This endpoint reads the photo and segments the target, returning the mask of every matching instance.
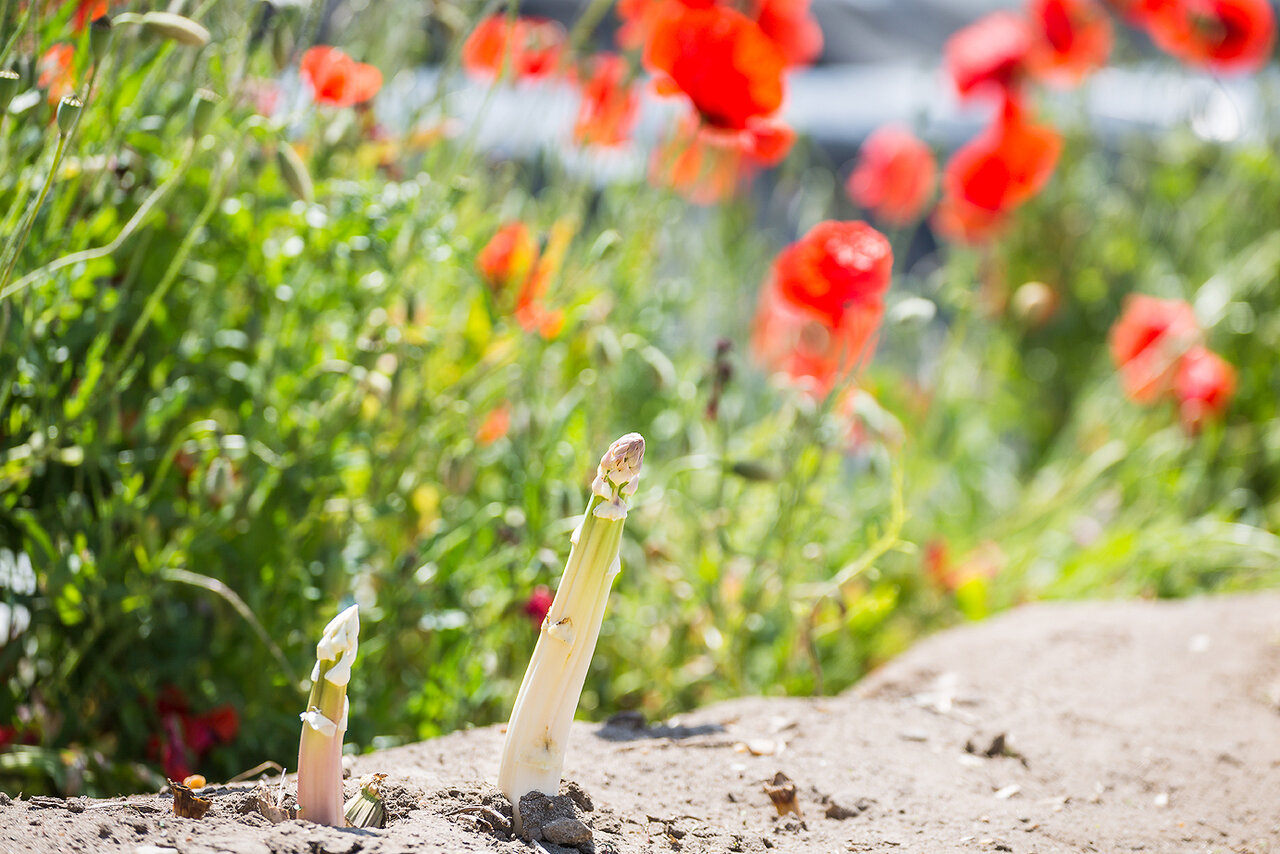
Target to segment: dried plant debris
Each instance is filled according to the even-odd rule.
[[[260,814],[273,824],[278,824],[296,817],[296,808],[286,802],[286,794],[284,790],[284,770],[282,769],[279,785],[274,790],[264,781],[260,781],[254,795],[253,805]]]
[[[382,784],[387,774],[372,774],[361,778],[356,795],[346,801],[344,808],[346,820],[351,826],[361,828],[381,828],[385,826],[385,815],[384,796],[382,792]]]
[[[995,758],[1004,757],[1017,759],[1025,767],[1029,767],[1027,760],[1024,756],[1009,746],[1006,733],[1000,733],[993,737],[985,749],[979,747],[972,738],[966,741],[964,748],[967,753],[987,758]]]
[[[804,818],[797,797],[797,789],[795,783],[782,772],[777,772],[771,782],[764,783],[764,790],[773,804],[779,816],[793,814],[800,818]]]
[[[210,799],[197,796],[189,786],[170,780],[169,784],[173,792],[173,811],[176,816],[185,818],[200,819],[205,816],[212,804]]]

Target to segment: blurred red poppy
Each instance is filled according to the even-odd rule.
[[[778,255],[773,268],[780,294],[795,305],[811,313],[831,328],[838,328],[849,311],[867,311],[879,315],[883,310],[883,297],[890,284],[893,257],[890,243],[882,234],[863,222],[824,221],[815,226],[800,240],[790,245]]]
[[[862,145],[857,164],[846,185],[849,196],[856,204],[874,212],[876,216],[893,225],[904,225],[916,220],[934,190],[937,178],[937,166],[932,150],[905,127],[890,125],[875,130]]]
[[[695,204],[711,205],[732,197],[737,187],[751,174],[752,164],[744,153],[741,134],[708,128],[691,118],[678,124],[671,136],[655,148],[650,159],[649,180],[655,186],[671,188]]]
[[[566,43],[566,34],[561,24],[548,19],[533,17],[520,17],[512,20],[505,14],[497,14],[483,20],[467,38],[462,48],[462,65],[472,75],[482,77],[494,77],[503,71],[504,62],[509,63],[508,71],[515,79],[530,79],[548,76],[560,66]]]
[[[1025,17],[1009,12],[995,12],[958,31],[950,37],[945,47],[946,66],[957,90],[963,97],[978,94],[999,93],[1007,97],[1016,97],[1021,84],[1025,78],[1028,58],[1033,42],[1032,32]]]
[[[810,0],[756,0],[754,18],[761,29],[777,46],[790,66],[807,66],[819,57],[823,47],[823,36],[821,28],[810,12]]]
[[[1206,419],[1219,416],[1225,411],[1236,390],[1237,380],[1235,368],[1218,355],[1201,346],[1196,346],[1187,352],[1181,359],[1174,382],[1174,393],[1179,405],[1179,412],[1183,425],[1192,433],[1198,432]]]
[[[109,7],[108,0],[79,0],[76,9],[73,19],[73,25],[77,32],[82,31],[91,22],[109,13]]]
[[[884,309],[883,297],[891,278],[892,252],[887,239],[865,223],[826,221],[818,224],[800,240],[783,250],[774,262],[771,278],[762,291],[753,332],[753,347],[759,359],[769,369],[809,383],[816,394],[827,393],[869,359]]]
[[[1276,23],[1275,10],[1267,0],[1157,0],[1154,9],[1144,16],[1144,20],[1153,41],[1163,50],[1189,64],[1223,73],[1256,71],[1266,64],[1271,57],[1276,41]]]
[[[1052,175],[1062,148],[1062,137],[1051,126],[1034,124],[1016,102],[1008,101],[997,119],[988,129],[956,151],[946,166],[944,177],[944,191],[952,199],[994,214],[1008,212],[1026,202],[1039,192]]]
[[[504,437],[508,434],[510,426],[510,405],[505,401],[489,411],[481,425],[477,430],[476,437],[477,443],[482,446],[490,445]]]
[[[1137,403],[1151,403],[1171,391],[1181,361],[1188,351],[1199,344],[1201,335],[1192,307],[1184,301],[1163,299],[1135,293],[1126,299],[1122,315],[1109,332],[1109,345],[1113,361],[1119,370],[1125,393]]]
[[[375,96],[381,87],[383,80],[381,72],[374,66],[356,61],[339,49],[329,46],[314,46],[303,53],[300,63],[300,75],[311,89],[315,103],[328,106],[345,107],[369,101]]]
[[[1112,47],[1113,35],[1110,20],[1103,9],[1093,0],[1032,0],[1028,10],[1036,37],[1029,58],[1030,66],[1036,76],[1058,85],[1076,85],[1087,75],[1105,64]]]
[[[539,255],[538,245],[528,227],[521,221],[512,221],[502,226],[477,255],[476,262],[477,268],[491,288],[497,291],[523,281],[532,271]]]
[[[538,585],[521,608],[522,612],[529,617],[536,627],[541,627],[554,600],[554,596],[546,585]]]
[[[645,65],[657,76],[656,86],[662,94],[687,96],[704,121],[713,127],[737,130],[745,129],[752,119],[765,117],[777,111],[782,104],[784,89],[782,76],[787,62],[781,51],[756,23],[737,11],[724,7],[692,8],[676,0],[661,0],[662,11],[649,34],[644,54]]]
[[[626,61],[616,54],[602,53],[593,58],[590,76],[581,84],[581,100],[574,128],[574,141],[584,145],[617,146],[627,141],[635,121],[640,99],[631,83]]]
[[[76,86],[73,73],[74,49],[72,45],[67,43],[59,43],[53,45],[42,55],[37,63],[37,87],[47,90],[47,99],[50,104],[57,104],[63,97],[71,94]]]

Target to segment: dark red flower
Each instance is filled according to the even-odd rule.
[[[1144,21],[1153,41],[1163,50],[1189,64],[1223,73],[1256,71],[1268,62],[1274,49],[1276,37],[1276,14],[1268,0],[1155,0],[1153,9],[1145,15]]]
[[[880,218],[893,225],[903,225],[915,221],[933,192],[937,177],[937,166],[931,149],[903,126],[889,125],[876,130],[863,143],[857,164],[846,185],[849,196],[857,204],[873,212]]]
[[[1237,381],[1235,368],[1216,354],[1201,346],[1196,346],[1187,352],[1181,359],[1174,382],[1174,394],[1179,406],[1179,412],[1183,424],[1189,432],[1196,433],[1207,419],[1219,416],[1224,412],[1235,392]]]
[[[790,66],[805,66],[817,59],[823,49],[823,36],[821,28],[810,12],[810,0],[756,0],[754,18],[763,32],[776,44]]]
[[[865,223],[826,221],[818,224],[800,240],[785,249],[775,260],[771,277],[762,292],[753,333],[753,348],[765,367],[811,383],[817,393],[825,394],[869,359],[884,309],[883,298],[891,278],[892,252],[887,239]]]
[[[718,128],[741,130],[747,128],[751,120],[771,115],[781,107],[784,92],[783,78],[786,62],[781,51],[756,23],[737,11],[724,7],[692,8],[676,0],[662,0],[662,12],[650,32],[644,55],[645,64],[657,77],[658,90],[664,94],[684,94],[706,123]]]
[[[554,600],[554,596],[547,586],[539,584],[522,607],[522,611],[536,626],[540,627],[545,619]]]
[[[1051,126],[1034,124],[1015,102],[1009,101],[997,119],[988,129],[955,152],[945,168],[944,191],[951,199],[990,213],[1005,213],[1023,204],[1039,192],[1052,175],[1062,148],[1061,135]]]
[[[339,107],[346,107],[365,102],[373,98],[382,86],[382,74],[376,67],[356,61],[340,50],[329,46],[316,46],[305,51],[300,60],[300,75],[312,90],[314,100],[317,104]]]
[[[627,141],[635,121],[639,104],[639,97],[631,83],[626,60],[614,54],[600,53],[593,59],[590,76],[581,85],[582,96],[574,129],[574,138],[581,145],[617,146]]]
[[[539,251],[538,245],[528,227],[521,221],[512,221],[502,226],[478,254],[476,260],[477,268],[490,286],[496,291],[524,281],[531,273],[538,259]]]
[[[1030,65],[1035,75],[1053,84],[1076,85],[1091,72],[1104,65],[1111,51],[1113,36],[1109,17],[1094,0],[1031,0],[1028,12],[1036,38],[1030,56]]]
[[[1137,403],[1151,403],[1171,392],[1180,363],[1187,352],[1200,343],[1201,334],[1193,311],[1189,303],[1137,294],[1127,297],[1121,317],[1109,332],[1109,345],[1113,361],[1119,370],[1122,384],[1127,395]]]
[[[193,772],[193,763],[198,762],[214,745],[230,743],[238,732],[239,722],[237,712],[229,705],[218,707],[200,715],[189,714],[187,698],[174,686],[165,686],[156,701],[155,708],[160,717],[160,732],[151,738],[150,749],[152,756],[158,758],[168,779],[183,780]]]
[[[995,12],[952,34],[945,47],[946,66],[957,90],[963,96],[985,93],[1000,93],[1008,97],[1014,97],[1026,75],[1028,57],[1033,46],[1033,35],[1025,17],[1009,12]]]
[[[481,77],[496,77],[503,69],[504,61],[508,66],[507,71],[516,79],[529,79],[547,76],[559,67],[566,44],[566,33],[559,23],[544,18],[522,17],[511,19],[505,14],[497,14],[485,19],[473,30],[464,43],[462,53],[462,65],[470,74]]]

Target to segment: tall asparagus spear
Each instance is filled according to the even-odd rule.
[[[357,650],[359,625],[357,605],[352,605],[334,618],[326,627],[316,649],[317,661],[312,673],[312,685],[306,711],[300,715],[302,722],[298,770],[298,816],[309,821],[334,826],[345,826],[342,781],[342,743],[348,720],[349,703],[345,694]]]
[[[559,586],[547,615],[513,709],[507,731],[499,774],[499,785],[513,805],[517,833],[520,827],[519,799],[533,790],[554,796],[558,791],[569,728],[583,687],[590,659],[597,641],[611,584],[620,569],[619,552],[628,499],[636,490],[645,444],[639,433],[629,433],[613,443],[600,461],[587,509],[572,538],[572,548]]]

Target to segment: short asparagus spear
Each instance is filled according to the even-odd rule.
[[[349,703],[345,694],[357,650],[359,626],[357,605],[343,611],[328,624],[317,647],[317,662],[312,673],[312,685],[306,711],[300,715],[302,722],[298,768],[298,816],[309,821],[334,826],[345,826],[342,781],[342,743],[348,720]]]
[[[544,622],[508,725],[499,774],[499,786],[512,803],[517,833],[520,827],[519,800],[533,790],[554,796],[558,791],[568,733],[598,636],[610,587],[620,568],[619,553],[628,499],[636,490],[645,444],[640,434],[630,433],[614,442],[601,460],[585,514],[572,539],[572,547],[559,587]]]

